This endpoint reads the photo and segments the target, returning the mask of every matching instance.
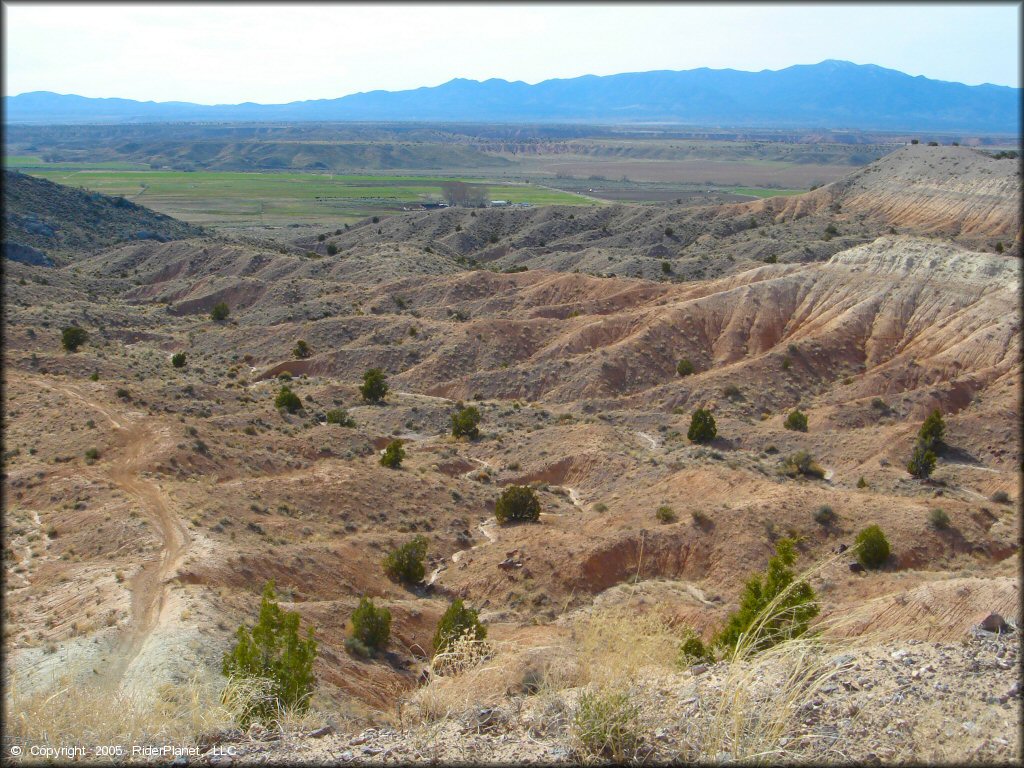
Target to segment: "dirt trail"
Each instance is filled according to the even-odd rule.
[[[110,461],[108,472],[110,478],[118,487],[137,500],[146,516],[154,526],[161,543],[160,557],[146,561],[130,582],[132,621],[116,645],[111,663],[103,672],[104,681],[113,688],[119,684],[128,668],[141,651],[147,639],[159,624],[168,591],[168,582],[181,563],[189,543],[189,536],[185,526],[172,510],[167,496],[157,483],[143,479],[141,472],[147,454],[151,453],[157,438],[153,429],[145,421],[122,424],[106,407],[68,386],[53,387],[44,385],[79,401],[104,415],[116,429],[116,437],[122,448]]]

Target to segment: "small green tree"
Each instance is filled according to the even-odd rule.
[[[62,345],[65,350],[69,352],[76,352],[80,346],[86,342],[88,338],[87,332],[79,326],[70,326],[63,329],[62,334]]]
[[[936,455],[940,454],[944,446],[943,440],[945,427],[940,411],[937,407],[928,416],[923,423],[918,436],[918,444],[922,446],[926,451],[930,451]]]
[[[210,316],[216,322],[222,322],[227,319],[230,313],[230,310],[226,302],[220,301],[212,308]]]
[[[293,354],[295,358],[300,359],[308,358],[312,353],[310,348],[306,341],[302,340],[298,340],[294,349],[293,350]]]
[[[807,432],[808,426],[807,415],[797,409],[789,413],[783,425],[786,429],[796,431]]]
[[[472,440],[477,438],[479,435],[478,425],[481,419],[481,415],[478,409],[472,405],[461,409],[456,413],[451,416],[452,426],[452,433],[455,438],[465,436]]]
[[[268,688],[266,696],[247,701],[238,716],[243,729],[254,721],[269,722],[277,718],[285,708],[303,712],[307,710],[315,681],[312,668],[317,652],[317,644],[313,635],[313,628],[309,626],[305,640],[299,637],[300,615],[296,612],[283,611],[277,604],[273,581],[269,581],[264,588],[258,620],[252,630],[243,624],[237,631],[235,646],[223,657],[222,672],[225,676],[263,681]]]
[[[710,410],[704,409],[697,409],[693,414],[691,418],[691,423],[688,430],[687,437],[691,442],[700,443],[709,443],[717,436],[717,429],[715,420]]]
[[[695,372],[695,365],[688,359],[683,358],[679,361],[676,368],[678,375],[683,377],[691,375]]]
[[[435,654],[445,650],[452,642],[460,637],[467,636],[475,640],[485,640],[487,633],[486,627],[479,620],[477,611],[465,606],[462,599],[455,599],[440,619],[433,638],[433,645]]]
[[[412,585],[422,581],[425,574],[425,560],[428,544],[427,538],[417,535],[410,541],[387,554],[383,561],[383,568],[388,577],[393,580]]]
[[[763,575],[754,575],[745,585],[739,610],[731,614],[725,627],[715,639],[714,644],[727,648],[741,649],[756,653],[806,632],[810,622],[820,611],[814,591],[806,581],[796,581],[792,566],[797,558],[793,539],[781,538],[776,542],[776,554],[769,560],[768,567]]]
[[[301,401],[297,394],[292,391],[287,385],[281,387],[279,392],[275,399],[275,408],[279,409],[283,408],[290,413],[294,413],[302,407]]]
[[[510,485],[503,490],[495,505],[495,515],[499,525],[510,521],[517,522],[521,521],[534,522],[538,520],[540,515],[540,503],[534,490],[528,486]]]
[[[385,398],[389,389],[384,371],[379,368],[373,368],[366,371],[363,376],[363,384],[359,387],[362,398],[366,401],[373,403],[379,403]]]
[[[376,650],[381,648],[387,643],[390,636],[391,618],[390,610],[382,607],[378,609],[371,599],[364,596],[351,617],[353,628],[353,638],[357,640],[370,650]]]
[[[920,441],[915,446],[911,457],[907,465],[907,471],[914,477],[918,479],[927,479],[932,473],[936,465],[936,457],[934,453],[926,448]]]
[[[186,352],[178,352],[173,355],[171,359],[172,366],[176,368],[181,368],[185,367],[186,363]]]
[[[858,534],[855,541],[855,548],[858,560],[865,568],[875,569],[881,567],[888,559],[890,555],[890,546],[888,541],[880,527],[873,524],[861,530]]]
[[[398,469],[406,455],[402,445],[404,441],[396,439],[390,442],[386,447],[381,457],[380,462],[383,466],[393,469]]]

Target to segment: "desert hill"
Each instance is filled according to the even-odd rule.
[[[204,234],[202,229],[136,204],[128,200],[73,188],[13,171],[4,170],[3,182],[4,208],[3,238],[6,252],[10,243],[60,257],[83,251],[92,251],[130,240],[148,240],[165,241]],[[18,248],[12,248],[13,257],[17,259]]]
[[[41,691],[62,671],[116,690],[162,696],[200,669],[216,670],[238,624],[252,621],[262,584],[274,578],[284,605],[317,629],[318,706],[355,726],[395,721],[399,701],[447,728],[477,704],[446,698],[462,682],[502,715],[518,741],[534,706],[570,708],[588,678],[551,667],[545,701],[525,693],[524,653],[575,669],[605,669],[586,654],[643,645],[648,620],[663,617],[656,668],[628,667],[647,707],[687,687],[701,672],[671,670],[684,627],[709,639],[735,606],[749,574],[763,568],[780,536],[797,538],[800,567],[822,564],[811,578],[826,621],[857,620],[849,637],[874,642],[853,685],[911,641],[934,667],[964,669],[983,658],[989,686],[1001,686],[1009,674],[1005,647],[955,645],[989,613],[1018,611],[1020,365],[1019,244],[994,252],[1021,225],[1004,181],[992,201],[983,190],[1006,166],[978,154],[941,155],[979,169],[959,193],[965,205],[934,204],[934,213],[893,222],[910,203],[858,209],[859,189],[882,179],[896,197],[899,168],[946,149],[913,147],[873,170],[800,198],[682,211],[669,206],[412,212],[292,246],[217,237],[120,243],[53,269],[12,262],[5,283],[5,499],[9,668],[24,692]],[[499,654],[470,677],[421,681],[437,619],[456,596],[479,609]],[[381,656],[366,659],[346,649],[349,617],[364,594],[393,611],[392,642]],[[936,406],[944,414],[947,446],[930,481],[912,479],[905,468],[920,422]],[[419,534],[428,539],[427,578],[414,588],[388,581],[380,569],[385,552]],[[858,574],[837,550],[871,522],[883,526],[893,553],[881,570]],[[498,526],[493,518],[496,495],[508,484],[534,485],[543,510],[538,524]],[[453,439],[450,420],[460,401],[482,411],[480,440]],[[384,368],[392,389],[381,406],[363,402],[356,387],[369,367]],[[686,439],[691,412],[702,405],[713,412],[719,434],[706,446]],[[1006,718],[1001,688],[971,716],[990,733]],[[61,351],[61,329],[74,322],[90,335],[78,353]],[[408,453],[399,470],[380,465],[380,449],[398,437]],[[301,398],[297,413],[275,409],[274,398],[286,384]],[[832,699],[880,718],[883,706],[844,689],[855,701]],[[807,432],[784,428],[786,415],[797,407],[809,417]],[[787,459],[804,450],[820,469],[801,475]],[[597,253],[623,260],[600,274],[586,274]],[[776,264],[754,257],[756,238],[773,244]],[[326,422],[334,408],[343,408],[355,426]],[[231,310],[221,323],[209,316],[218,301]],[[915,199],[928,200],[938,185],[914,188]],[[683,357],[695,365],[691,375],[677,373]]]

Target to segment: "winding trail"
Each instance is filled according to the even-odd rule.
[[[110,460],[107,472],[112,482],[137,501],[159,537],[161,548],[159,557],[147,560],[129,582],[131,597],[131,623],[123,632],[112,654],[111,664],[102,671],[103,682],[112,687],[120,685],[125,674],[153,632],[161,624],[161,615],[169,590],[169,582],[180,565],[190,542],[187,528],[172,510],[169,498],[159,484],[142,478],[142,468],[147,457],[151,454],[157,439],[155,431],[144,420],[123,424],[102,404],[91,399],[72,386],[53,386],[43,383],[47,388],[60,392],[101,413],[113,426],[123,449]]]

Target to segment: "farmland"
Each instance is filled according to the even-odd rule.
[[[585,196],[532,184],[457,177],[335,174],[292,172],[249,172],[133,170],[130,163],[47,163],[29,156],[5,157],[6,166],[59,183],[126,198],[190,223],[220,227],[276,226],[287,224],[332,224],[356,221],[372,215],[385,215],[419,203],[444,200],[440,185],[447,181],[458,180],[486,187],[490,198],[534,205],[594,205],[598,202]]]

